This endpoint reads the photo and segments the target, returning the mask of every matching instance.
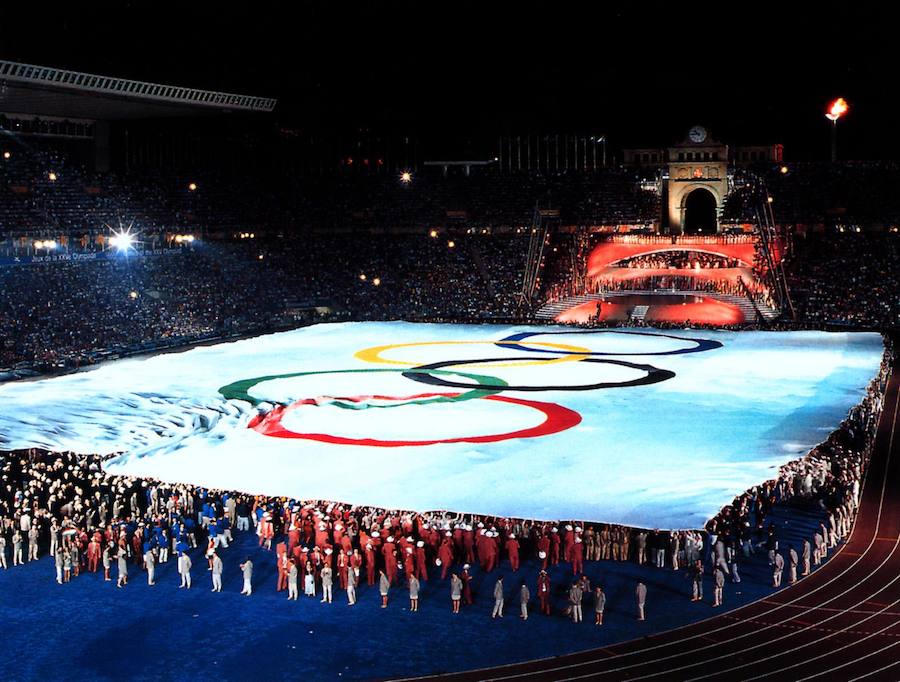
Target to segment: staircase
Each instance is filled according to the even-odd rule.
[[[646,305],[641,305],[637,306],[630,312],[629,319],[634,322],[639,323],[643,323],[650,306]]]
[[[546,303],[536,311],[535,316],[538,319],[554,320],[562,312],[576,306],[593,301],[602,301],[605,295],[599,294],[583,294],[585,295],[572,296],[561,299],[557,301]]]

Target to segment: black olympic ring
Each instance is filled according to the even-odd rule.
[[[618,365],[646,372],[646,376],[624,382],[603,382],[592,384],[569,386],[534,386],[496,385],[486,384],[476,386],[482,390],[515,391],[584,391],[611,388],[639,386],[654,384],[673,378],[676,374],[669,370],[657,368],[651,365],[638,364],[620,360],[592,359],[586,358],[578,362]],[[405,377],[419,382],[437,386],[472,389],[472,384],[447,380],[424,372],[455,366],[491,362],[509,362],[511,357],[497,358],[443,361],[415,367],[401,374]],[[517,359],[532,361],[550,361],[553,359],[526,357]]]
[[[722,342],[708,339],[695,339],[685,338],[673,335],[649,332],[608,330],[567,330],[563,331],[531,332],[523,332],[512,335],[495,343],[500,347],[528,352],[552,353],[558,355],[624,356],[653,356],[676,355],[703,352],[719,348],[723,346]],[[609,333],[670,338],[695,343],[696,347],[678,349],[673,351],[639,352],[630,353],[624,352],[605,352],[601,351],[591,352],[568,351],[556,349],[537,349],[510,342],[522,341],[533,336],[579,334],[597,334],[600,333]]]

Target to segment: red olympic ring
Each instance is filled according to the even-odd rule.
[[[279,438],[297,438],[334,444],[380,447],[422,446],[446,443],[486,443],[521,438],[531,438],[555,434],[576,426],[582,421],[581,414],[558,404],[494,395],[483,399],[524,406],[534,409],[544,414],[545,419],[540,425],[506,433],[427,440],[384,440],[368,438],[357,439],[320,433],[300,433],[289,430],[281,422],[285,414],[304,405],[311,405],[317,402],[313,399],[305,399],[294,403],[287,407],[277,407],[260,419],[252,420],[248,426],[263,435]],[[430,397],[440,395],[459,395],[453,394],[428,393],[415,397]]]

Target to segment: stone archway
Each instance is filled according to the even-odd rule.
[[[686,194],[683,201],[683,234],[715,234],[718,228],[717,219],[717,201],[712,192],[705,188],[698,187]]]

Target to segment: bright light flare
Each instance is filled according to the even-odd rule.
[[[134,237],[129,231],[123,231],[112,234],[109,239],[110,246],[114,247],[121,252],[125,252],[133,248],[134,242]]]
[[[400,176],[401,183],[407,184],[411,183],[412,179],[412,174],[408,171],[403,171]]]
[[[849,107],[845,99],[841,97],[832,102],[825,116],[834,123],[845,114],[848,112]]]

